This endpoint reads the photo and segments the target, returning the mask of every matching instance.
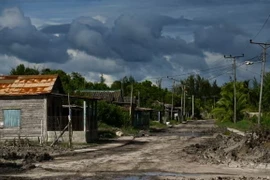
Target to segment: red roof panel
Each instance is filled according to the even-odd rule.
[[[10,76],[0,76],[0,96],[5,96],[26,95],[34,95],[52,93],[53,87],[56,81],[58,76],[56,75],[12,75]]]

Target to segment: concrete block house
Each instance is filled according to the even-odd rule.
[[[62,131],[68,123],[68,116],[71,111],[71,116],[73,131],[73,142],[85,142],[87,143],[95,140],[98,138],[97,125],[97,120],[96,116],[97,112],[97,99],[87,97],[69,96],[64,93],[61,81],[58,75],[12,75],[10,76],[0,76],[0,140],[19,138],[26,138],[36,140],[43,142],[53,141]],[[70,100],[81,101],[81,105],[68,104],[68,96]],[[66,132],[60,140],[63,141],[68,141],[68,133]]]

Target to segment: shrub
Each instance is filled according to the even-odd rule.
[[[101,102],[98,102],[98,110],[97,117],[99,121],[111,126],[118,127],[126,127],[130,125],[131,124],[130,121],[129,115],[127,111],[125,111],[118,106],[117,106],[113,104],[109,104],[103,101],[99,101]]]

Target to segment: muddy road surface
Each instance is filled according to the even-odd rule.
[[[115,140],[119,145],[113,147],[110,143],[103,148],[66,154],[55,156],[53,160],[49,161],[35,163],[35,167],[21,172],[5,174],[1,174],[0,179],[80,179],[84,180],[93,179],[141,180],[164,179],[270,179],[270,166],[267,161],[258,162],[257,158],[267,159],[267,152],[260,154],[260,151],[256,149],[259,153],[257,156],[251,157],[252,152],[249,154],[242,150],[242,145],[248,141],[241,137],[222,132],[222,130],[217,130],[214,126],[214,121],[210,120],[200,120],[196,121],[190,121],[186,124],[181,124],[165,130],[154,130],[148,133],[144,133],[139,137],[133,139],[122,141]],[[241,158],[245,152],[251,158]]]

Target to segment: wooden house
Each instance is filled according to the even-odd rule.
[[[138,103],[136,101],[136,97],[132,97],[132,104],[131,102],[131,98],[128,96],[124,97],[122,91],[120,90],[82,90],[79,92],[86,93],[91,97],[106,101],[108,103],[116,104],[117,105],[121,107],[123,111],[129,111],[131,118],[131,123],[133,127],[138,128],[146,129],[149,128],[151,116],[151,113],[154,111],[150,108],[147,108],[137,107]]]
[[[90,142],[98,138],[97,127],[97,120],[96,116],[97,112],[97,99],[94,98],[84,97],[69,96],[64,93],[60,78],[56,75],[14,75],[10,76],[0,76],[0,140],[15,138],[25,138],[38,140],[41,142],[53,141],[62,131],[68,123],[68,116],[71,112],[71,118],[73,130],[73,135],[72,137],[74,142]],[[82,106],[68,105],[68,98],[72,100],[81,100],[83,105]],[[66,141],[68,138],[68,133],[64,133],[64,135],[60,140]]]
[[[80,92],[93,98],[97,98],[98,99],[103,100],[109,103],[113,103],[124,102],[123,95],[122,96],[122,91],[120,90],[81,90],[78,92]]]

